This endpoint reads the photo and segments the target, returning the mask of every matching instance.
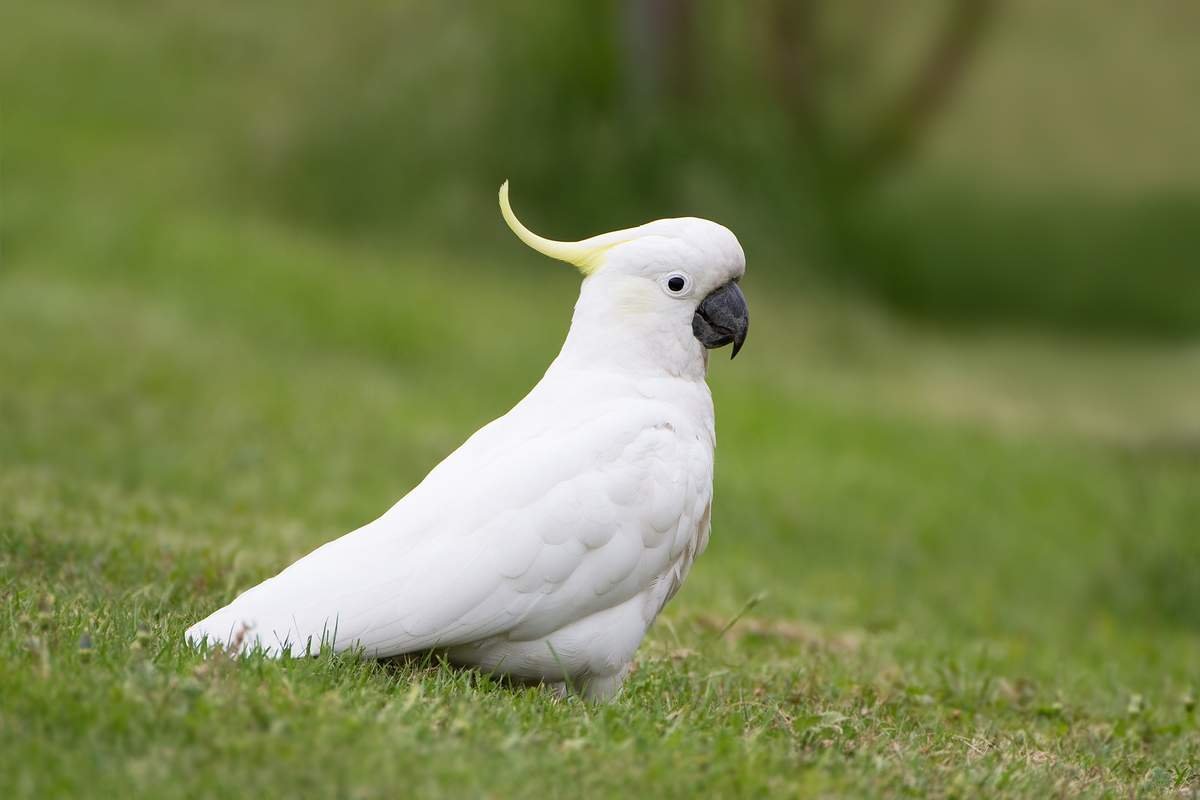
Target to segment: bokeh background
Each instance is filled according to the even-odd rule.
[[[240,2],[57,0],[0,5],[0,578],[8,606],[6,722],[31,742],[4,755],[32,794],[53,774],[64,788],[172,787],[171,772],[208,763],[172,754],[149,757],[83,698],[64,703],[45,677],[60,674],[99,696],[126,682],[146,636],[173,654],[183,624],[307,550],[383,511],[471,432],[509,407],[540,377],[568,326],[578,276],[520,247],[499,219],[495,190],[507,178],[520,216],[541,234],[569,240],[666,216],[707,216],[731,227],[745,246],[754,327],[743,356],[711,367],[720,436],[713,543],[650,645],[687,649],[741,610],[747,636],[703,657],[735,664],[767,651],[766,691],[837,705],[823,687],[894,682],[946,712],[969,692],[1004,725],[1055,735],[1066,713],[1099,725],[1155,711],[1116,766],[1103,764],[1097,786],[1195,786],[1195,770],[1152,771],[1196,757],[1194,695],[1200,652],[1200,6],[1184,0],[917,0],[889,4],[850,0],[628,0],[592,3]],[[293,760],[293,771],[225,772],[228,788],[321,784]],[[190,741],[165,712],[129,707],[128,717],[159,741]],[[1096,755],[1083,740],[1036,767],[1048,775]],[[336,761],[348,744],[312,736],[311,750]],[[253,703],[242,699],[214,712],[214,730]],[[84,746],[95,756],[85,770],[59,761]],[[648,666],[633,683],[650,697],[659,673]],[[687,678],[689,660],[662,658],[663,667]],[[617,779],[580,761],[587,781]],[[111,670],[86,668],[92,646]],[[446,785],[476,786],[467,767]]]

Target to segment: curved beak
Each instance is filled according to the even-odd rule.
[[[711,293],[699,304],[693,318],[692,325],[694,336],[705,348],[712,349],[721,347],[733,343],[731,359],[737,355],[747,336],[749,325],[749,315],[745,298],[736,282],[731,281]]]

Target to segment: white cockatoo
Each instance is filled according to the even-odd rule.
[[[187,630],[186,639],[243,651],[259,648],[271,655],[316,653],[323,645],[379,657],[434,651],[459,664],[604,700],[616,694],[649,627],[683,581],[709,538],[715,441],[714,410],[706,380],[707,350],[732,343],[735,356],[748,334],[748,310],[738,283],[744,272],[743,248],[727,227],[699,218],[665,219],[576,242],[549,241],[525,228],[511,209],[506,182],[499,192],[502,215],[517,237],[536,251],[576,266],[585,275],[565,344],[540,381],[511,411],[480,429],[377,520],[320,547]]]

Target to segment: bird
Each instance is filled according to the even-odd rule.
[[[259,652],[271,657],[315,655],[325,647],[378,659],[434,652],[452,664],[603,703],[617,696],[649,627],[678,590],[709,540],[716,438],[714,405],[707,381],[709,350],[731,345],[735,357],[749,334],[749,311],[739,283],[746,269],[743,248],[728,227],[697,217],[668,218],[574,242],[550,240],[532,232],[515,216],[506,180],[498,192],[502,217],[518,238],[535,251],[577,267],[583,277],[566,340],[539,382],[507,413],[480,428],[379,518],[316,549],[186,630],[189,645],[236,654]]]

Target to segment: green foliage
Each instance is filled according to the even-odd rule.
[[[888,121],[910,75],[916,74],[948,7],[991,6],[985,2],[928,0],[884,12],[872,3],[816,3],[819,36],[798,25],[815,62],[795,75],[782,68],[766,7],[694,2],[687,90],[649,95],[623,26],[629,4],[556,5],[527,1],[463,8],[357,0],[348,5],[263,3],[204,6],[174,2],[113,7],[70,2],[31,14],[10,3],[7,30],[24,30],[4,52],[6,216],[52,213],[53,197],[30,197],[54,185],[90,183],[99,195],[147,189],[173,204],[198,200],[341,235],[489,252],[505,233],[495,222],[492,189],[512,177],[517,203],[540,230],[568,239],[664,216],[694,214],[720,219],[739,233],[759,274],[773,272],[783,281],[819,276],[923,316],[959,320],[1019,320],[1049,327],[1177,336],[1197,331],[1196,232],[1200,228],[1194,87],[1173,75],[1194,73],[1189,18],[1167,27],[1157,4],[1087,17],[1086,30],[1045,3],[1002,3],[973,37],[982,43],[943,92],[958,102],[889,133]],[[890,152],[888,171],[864,165],[875,138]],[[1145,91],[1121,81],[1143,68]]]
[[[848,223],[854,229],[846,247],[859,268],[841,279],[868,286],[899,308],[969,324],[993,324],[1000,319],[1091,330],[1107,334],[1142,330],[1184,338],[1194,333],[1200,314],[1200,273],[1195,256],[1200,250],[1200,194],[1163,193],[1151,198],[1102,199],[1078,193],[1038,194],[979,202],[970,190],[946,185],[926,192],[922,204],[912,204],[909,193],[879,199]],[[929,235],[913,236],[914,229]]]

